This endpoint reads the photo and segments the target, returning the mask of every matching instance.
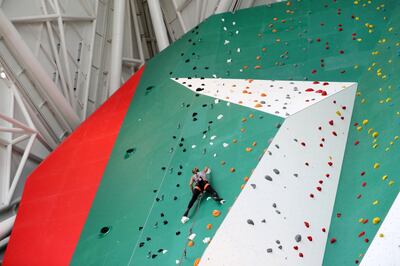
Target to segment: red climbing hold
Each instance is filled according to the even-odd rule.
[[[359,233],[358,237],[361,237],[365,235],[365,231],[363,231]]]
[[[310,242],[311,241],[313,240],[312,236],[307,236],[307,238]]]
[[[305,221],[304,220],[304,224],[308,229],[310,226],[309,222]]]
[[[334,121],[332,120],[330,120],[329,123],[332,127],[334,125]]]
[[[315,90],[311,88],[309,88],[304,91],[309,92],[313,92]]]
[[[328,165],[331,166],[334,164],[332,162],[328,162]]]
[[[294,250],[298,250],[298,246],[294,246],[294,248],[293,246]]]
[[[354,142],[354,145],[357,145],[361,142],[358,140]]]
[[[324,228],[322,228],[322,232],[324,232],[325,234],[326,230],[325,228]]]
[[[299,253],[299,257],[304,257],[303,253]]]
[[[336,238],[331,238],[330,241],[331,245],[332,244],[336,242]]]

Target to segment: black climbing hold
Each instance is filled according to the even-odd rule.
[[[254,224],[253,220],[249,219],[247,221],[248,224],[253,225],[254,225]]]
[[[164,225],[167,225],[168,223],[167,219],[166,221],[165,219],[163,222]]]
[[[110,232],[111,228],[110,226],[105,226],[101,228],[100,231],[100,236],[103,237],[105,236]]]
[[[139,245],[140,248],[144,246],[145,243],[144,242],[140,242]]]

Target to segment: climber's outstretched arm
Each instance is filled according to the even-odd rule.
[[[193,184],[194,182],[193,175],[190,179],[189,186],[191,191],[193,191]]]

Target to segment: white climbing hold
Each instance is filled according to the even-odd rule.
[[[180,260],[176,260],[175,262],[178,266],[180,264]]]
[[[230,57],[228,60],[227,58],[227,63],[231,63],[232,61],[232,59]]]
[[[185,224],[188,220],[189,222],[189,218],[185,216],[184,215],[181,219],[182,224]]]
[[[214,143],[212,142],[208,143],[212,146]]]
[[[218,121],[219,120],[223,118],[223,115],[221,114],[217,116]]]
[[[237,53],[240,53],[241,49],[239,48],[237,48]]]
[[[213,140],[217,137],[214,135],[210,137],[210,140]]]
[[[196,236],[195,232],[194,234],[193,232],[188,238],[188,239],[193,241]]]
[[[229,146],[229,144],[227,143],[223,143],[223,147],[225,148]]]
[[[204,134],[202,138],[204,139],[208,136],[205,135]]]
[[[162,253],[165,254],[169,251],[167,250],[163,250]]]
[[[211,238],[210,237],[206,237],[202,240],[204,244],[206,244],[210,242],[211,240]]]
[[[219,99],[215,99],[214,102],[216,104],[220,103],[219,102]]]
[[[230,43],[230,41],[229,40],[225,40],[224,43],[224,45],[226,45]]]
[[[196,148],[196,145],[192,145],[192,149]]]
[[[215,152],[213,155],[214,159],[217,155]]]
[[[226,105],[229,106],[230,106],[230,102],[227,102]]]

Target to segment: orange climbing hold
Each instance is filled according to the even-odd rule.
[[[246,150],[246,152],[251,152],[252,150],[252,148],[248,147],[244,150]]]
[[[231,167],[233,168],[230,168],[230,172],[232,173],[235,172],[235,168]]]
[[[262,107],[262,104],[258,103],[254,105],[256,106],[254,107],[258,108]]]
[[[213,210],[212,214],[215,218],[216,217],[220,216],[221,212],[218,210]]]
[[[206,228],[209,230],[212,228],[212,224],[207,224]]]
[[[249,179],[249,177],[247,176],[244,177],[244,182],[247,182]]]
[[[194,262],[193,266],[194,264],[194,266],[198,266],[200,262],[200,258],[197,258]]]
[[[194,244],[195,243],[191,240],[190,240],[187,245],[190,247],[192,247]]]

